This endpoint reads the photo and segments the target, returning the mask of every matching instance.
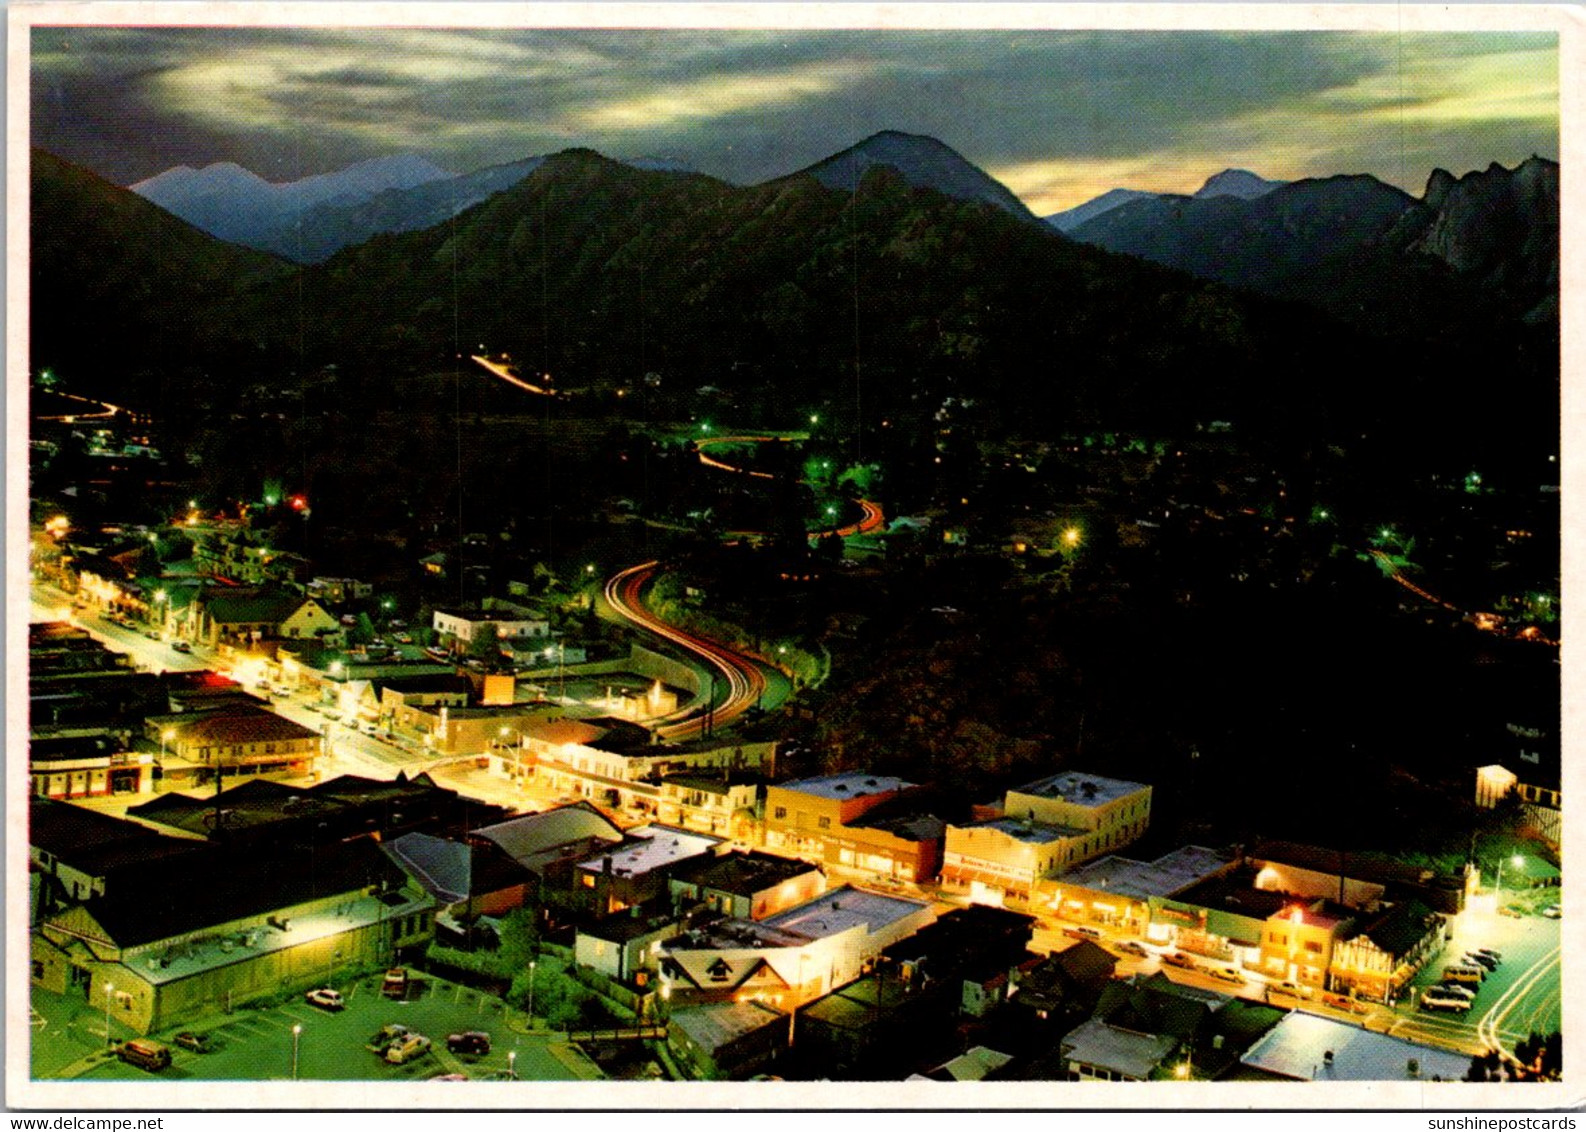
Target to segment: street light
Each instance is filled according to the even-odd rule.
[[[516,1080],[515,1063],[517,1052],[515,1049],[510,1051],[508,1055],[509,1067],[508,1071],[509,1079]]]
[[[295,1081],[298,1077],[298,1062],[299,1040],[303,1026],[300,1023],[293,1026],[293,1041],[292,1060],[291,1079]]]
[[[113,1045],[111,1038],[111,1003],[113,988],[113,984],[106,982],[104,987],[105,991],[105,1032],[107,1049]]]
[[[1502,871],[1504,860],[1501,856],[1498,862],[1495,884],[1495,896],[1501,900],[1502,884]],[[1517,854],[1510,857],[1510,863],[1516,868],[1523,866],[1524,862],[1521,855]]]

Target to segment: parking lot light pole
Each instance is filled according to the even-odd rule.
[[[508,1055],[509,1069],[508,1068],[509,1079],[516,1080],[515,1063],[517,1052],[516,1049],[509,1051]]]
[[[298,1063],[299,1043],[300,1035],[302,1031],[302,1024],[294,1024],[292,1031],[293,1037],[291,1078],[294,1082],[298,1077]]]
[[[534,1009],[535,973],[536,971],[537,961],[531,959],[530,966],[530,979],[527,1009],[529,1024],[532,1029],[533,1025]]]
[[[113,986],[110,982],[105,982],[105,1036],[107,1049],[112,1046],[111,1031],[111,1006]]]

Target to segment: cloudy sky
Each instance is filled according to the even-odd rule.
[[[1530,156],[1558,157],[1558,50],[1554,33],[1421,33],[957,31],[644,31],[360,30],[36,27],[33,31],[32,143],[126,185],[175,165],[235,161],[276,182],[336,169],[361,159],[399,152],[419,153],[456,172],[582,145],[618,158],[665,157],[728,180],[749,183],[796,170],[883,128],[935,135],[1008,185],[1040,215],[1071,207],[1114,186],[1189,192],[1222,167],[1246,167],[1272,178],[1367,172],[1419,194],[1432,167],[1461,172]]]

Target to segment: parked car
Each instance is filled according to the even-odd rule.
[[[1485,977],[1486,972],[1483,968],[1468,964],[1448,966],[1442,972],[1441,981],[1480,985]]]
[[[388,970],[385,975],[382,982],[382,992],[386,997],[401,998],[406,996],[409,984],[409,974],[407,970],[399,967]]]
[[[1347,994],[1331,992],[1323,992],[1321,996],[1321,1002],[1337,1009],[1349,1011],[1353,1013],[1362,1014],[1368,1013],[1370,1009],[1367,1004],[1358,1000]]]
[[[386,1061],[392,1064],[403,1064],[428,1052],[431,1043],[429,1038],[419,1033],[409,1033],[399,1037],[386,1048],[384,1056]]]
[[[184,1031],[176,1034],[172,1039],[173,1043],[185,1049],[201,1054],[209,1052],[215,1047],[209,1034],[190,1031]]]
[[[1495,971],[1499,965],[1499,961],[1491,956],[1478,952],[1470,951],[1465,953],[1464,957],[1468,962],[1481,967],[1490,972]]]
[[[1115,949],[1121,953],[1143,958],[1149,957],[1152,953],[1137,941],[1127,940],[1114,943]]]
[[[392,1043],[405,1036],[411,1032],[407,1026],[392,1023],[384,1026],[369,1040],[368,1048],[372,1051],[383,1056]]]
[[[145,1039],[134,1039],[121,1043],[116,1049],[116,1055],[123,1061],[151,1072],[157,1072],[166,1068],[171,1064],[171,1056],[168,1048],[158,1043]]]
[[[1501,952],[1495,949],[1487,948],[1479,948],[1470,950],[1469,954],[1482,955],[1489,957],[1494,960],[1501,962],[1503,956]]]
[[[1207,968],[1206,973],[1211,977],[1223,981],[1242,984],[1246,981],[1246,975],[1237,967],[1230,964],[1220,964]]]
[[[1428,989],[1441,994],[1453,994],[1464,998],[1468,1001],[1474,1001],[1477,992],[1467,985],[1456,983],[1442,983]]]
[[[345,1003],[340,992],[330,988],[319,988],[308,991],[305,995],[305,1001],[309,1004],[328,1011],[339,1011],[345,1008]]]
[[[1074,938],[1094,940],[1099,940],[1103,938],[1102,934],[1099,930],[1088,927],[1071,927],[1064,929],[1064,934]]]
[[[1472,1005],[1469,1000],[1460,996],[1442,993],[1435,987],[1429,989],[1421,995],[1419,1004],[1421,1009],[1428,1010],[1449,1010],[1459,1012],[1466,1012],[1470,1010]]]
[[[1556,919],[1561,919],[1562,915],[1562,908],[1560,904],[1555,903],[1547,906],[1541,909],[1541,915],[1547,918]]]
[[[1499,909],[1499,913],[1504,916],[1512,918],[1523,918],[1527,915],[1527,911],[1519,905],[1510,904],[1504,906]]]
[[[1310,987],[1288,980],[1270,983],[1270,992],[1298,998],[1310,998],[1313,992]]]
[[[1181,952],[1175,951],[1167,953],[1162,956],[1162,964],[1187,969],[1196,969],[1197,965],[1192,958]]]
[[[170,643],[170,646],[173,651],[180,653],[189,654],[193,651],[190,644],[184,640],[177,640]]]
[[[478,1031],[450,1034],[446,1039],[448,1050],[455,1054],[478,1055],[489,1054],[491,1047],[491,1039],[489,1033]]]

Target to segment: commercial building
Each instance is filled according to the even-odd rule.
[[[1112,926],[1143,937],[1149,933],[1153,899],[1171,897],[1209,879],[1232,872],[1239,862],[1210,849],[1194,845],[1182,847],[1149,862],[1111,855],[1039,883],[1039,899],[1056,915],[1071,921]]]
[[[165,862],[162,868],[123,873],[102,893],[43,917],[32,937],[31,974],[33,983],[55,993],[106,1006],[118,1024],[141,1034],[164,1029],[188,1020],[394,962],[420,950],[433,935],[433,899],[383,856],[376,841],[361,838],[313,849],[269,855],[209,848]]]
[[[215,775],[276,775],[298,777],[310,774],[322,752],[322,738],[318,733],[273,712],[261,708],[233,707],[203,712],[180,712],[149,717],[145,722],[145,733],[150,742],[159,745],[164,755],[199,768],[198,781],[212,780]]]
[[[130,750],[115,734],[102,734],[31,739],[28,748],[30,791],[33,795],[64,799],[142,793],[152,789],[154,754]]]
[[[1151,786],[1080,772],[1066,771],[1006,792],[1000,818],[947,827],[942,870],[943,886],[981,902],[1030,903],[1041,879],[1062,874],[1089,860],[1126,845],[1143,834],[1150,824]]]
[[[668,891],[668,879],[675,869],[687,862],[714,854],[723,844],[721,839],[658,825],[629,829],[621,843],[601,847],[575,864],[573,871],[575,890],[585,897],[598,915],[605,915],[644,903]]]
[[[676,1004],[755,999],[789,1010],[859,978],[888,946],[920,930],[935,918],[929,904],[843,886],[826,892],[815,899],[760,921],[727,919],[696,925],[661,946],[661,974],[666,995]]]
[[[500,616],[480,610],[437,610],[433,614],[433,628],[443,646],[458,651],[467,651],[490,627],[497,640],[543,639],[549,636],[550,626],[546,620],[516,616]]]
[[[938,872],[945,824],[927,814],[897,812],[901,803],[920,787],[895,777],[856,772],[796,780],[767,787],[764,845],[770,850],[878,877],[910,882],[930,880]]]

